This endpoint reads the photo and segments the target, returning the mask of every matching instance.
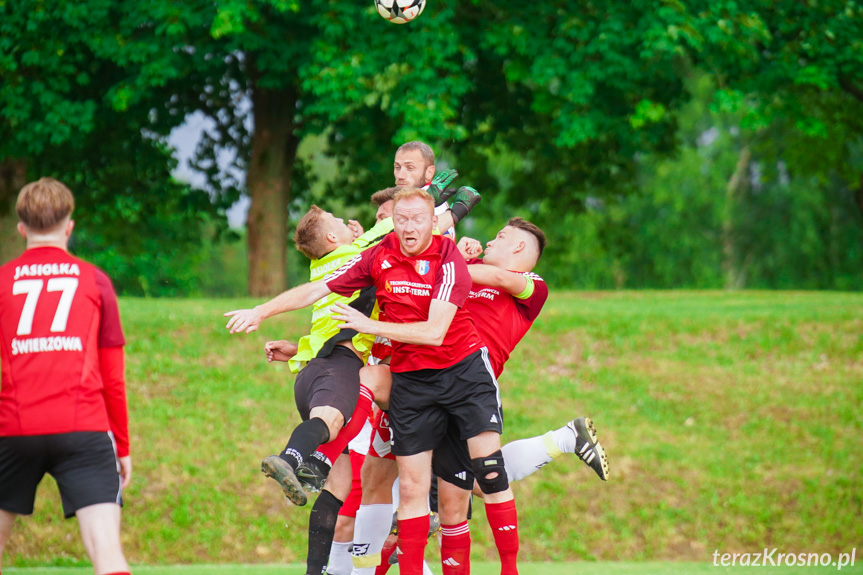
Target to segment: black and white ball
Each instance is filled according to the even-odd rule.
[[[407,23],[417,17],[423,10],[425,6],[426,0],[374,0],[377,11],[384,18],[392,23],[401,24]]]

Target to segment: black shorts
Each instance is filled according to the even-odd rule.
[[[343,346],[337,345],[329,356],[322,358],[313,358],[298,374],[295,381],[294,393],[297,409],[304,421],[309,419],[309,414],[312,408],[326,406],[334,407],[340,411],[347,422],[355,410],[359,395],[360,378],[359,373],[364,364],[353,351]]]
[[[397,456],[412,455],[436,449],[447,432],[449,421],[453,422],[459,438],[465,440],[476,436],[485,431],[502,432],[502,418],[499,391],[488,356],[487,348],[482,348],[454,365],[444,369],[429,369],[397,373],[392,373],[393,382],[390,400],[389,418],[392,435],[392,453]]]
[[[458,430],[451,420],[446,433],[437,448],[434,450],[432,464],[433,473],[440,479],[458,487],[469,491],[473,489],[475,477],[467,444],[465,440],[460,439]]]
[[[54,477],[58,485],[66,518],[72,518],[78,510],[95,504],[114,503],[122,505],[121,492],[121,481],[113,442],[108,432],[72,432],[59,434],[28,436],[0,437],[0,509],[17,514],[30,515],[33,511],[37,486],[47,472]]]

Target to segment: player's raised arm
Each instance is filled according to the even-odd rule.
[[[545,235],[537,226],[519,217],[510,219],[506,226],[500,230],[495,238],[487,243],[482,263],[467,266],[473,283],[502,289],[519,299],[525,299],[533,293],[533,278],[525,272],[531,272],[541,256],[546,244]]]
[[[437,346],[441,345],[458,308],[454,304],[434,298],[429,305],[429,319],[425,321],[408,323],[399,323],[383,322],[371,319],[360,312],[344,304],[336,304],[337,312],[333,314],[334,319],[345,322],[341,327],[345,329],[354,329],[359,332],[388,338],[405,344]]]
[[[325,282],[321,280],[304,284],[282,293],[269,301],[252,309],[243,309],[226,312],[223,316],[231,318],[226,326],[230,333],[245,332],[246,334],[256,331],[263,320],[278,314],[304,308],[331,293],[331,291]]]
[[[474,284],[480,284],[486,286],[499,288],[514,296],[522,294],[528,286],[529,279],[522,273],[509,271],[490,264],[477,264],[467,266]]]
[[[454,227],[471,212],[474,207],[481,202],[481,196],[473,187],[463,186],[456,190],[447,188],[458,175],[457,170],[447,170],[437,175],[429,185],[427,190],[433,197],[438,218],[438,228],[442,233]],[[449,209],[439,211],[445,204],[450,205]],[[451,205],[448,203],[451,197]]]

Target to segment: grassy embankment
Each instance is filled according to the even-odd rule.
[[[520,512],[523,559],[535,561],[602,560],[676,560],[712,562],[712,552],[756,552],[772,546],[783,552],[847,552],[863,543],[861,434],[863,421],[863,294],[675,292],[569,293],[555,293],[534,328],[517,349],[501,379],[508,440],[539,434],[583,413],[593,417],[610,458],[611,480],[604,484],[574,457],[564,457],[515,486]],[[128,557],[136,564],[215,563],[295,563],[303,560],[309,507],[293,509],[258,471],[261,458],[280,449],[298,420],[293,403],[292,378],[285,365],[267,365],[261,352],[265,340],[303,335],[309,315],[297,313],[270,320],[254,335],[228,336],[221,312],[259,302],[248,300],[123,300],[121,305],[128,342],[128,381],[135,473],[124,514],[124,542]],[[19,521],[4,558],[4,566],[79,565],[85,560],[74,522],[62,520],[55,484],[47,478],[40,487],[35,517]],[[472,527],[475,560],[494,559],[493,544],[479,504]]]

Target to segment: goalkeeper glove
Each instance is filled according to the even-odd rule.
[[[459,188],[457,192],[453,198],[453,202],[450,209],[454,224],[456,224],[469,214],[472,209],[481,202],[481,196],[473,187],[464,186]]]
[[[447,190],[447,188],[458,176],[458,172],[454,169],[451,170],[446,170],[436,175],[427,189],[428,193],[432,195],[434,199],[435,206],[439,206],[448,200],[456,190]]]

